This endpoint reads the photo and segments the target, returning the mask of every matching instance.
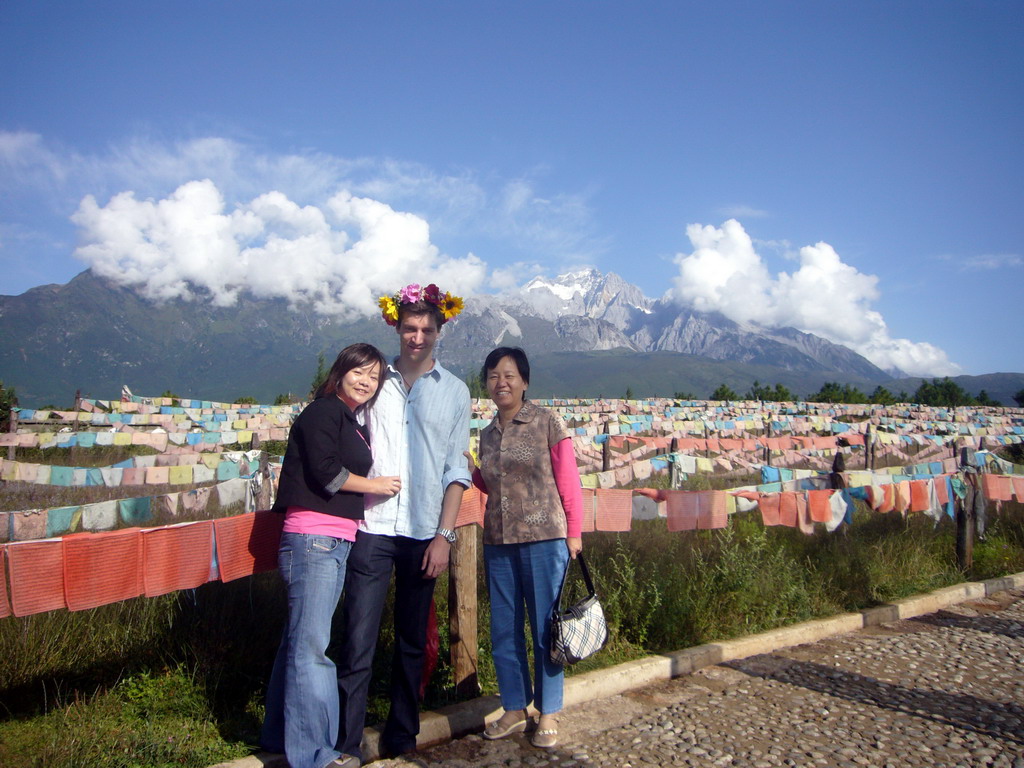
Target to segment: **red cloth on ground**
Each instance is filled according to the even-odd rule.
[[[632,490],[621,490],[601,489],[596,492],[597,502],[595,525],[597,531],[629,531],[631,527],[632,513]]]
[[[143,592],[149,598],[178,590],[194,588],[208,582],[213,548],[214,527],[212,520],[165,527],[142,531],[143,551]]]
[[[278,551],[284,514],[263,510],[231,517],[214,520],[218,561],[221,580],[225,582],[276,568]]]
[[[64,551],[63,564],[66,602],[69,610],[83,610],[140,596],[142,592],[141,566],[142,562],[142,542],[140,528],[130,528],[100,533],[85,533],[68,536],[63,539]]]
[[[64,588],[63,553],[63,542],[57,538],[53,540],[37,541],[6,545],[9,565],[12,613],[16,616],[24,616],[66,607]]]

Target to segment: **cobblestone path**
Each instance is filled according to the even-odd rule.
[[[549,752],[531,747],[526,734],[492,742],[474,734],[416,754],[417,763],[432,768],[617,766],[623,768],[659,766],[725,766],[759,768],[812,766],[908,768],[918,766],[989,766],[1024,768],[1024,591],[1008,591],[934,613],[711,667],[692,675],[567,709],[561,718],[561,746]],[[412,759],[373,762],[374,768],[409,765]]]

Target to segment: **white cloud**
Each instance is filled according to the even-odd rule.
[[[772,276],[742,224],[731,218],[719,228],[695,224],[687,227],[687,234],[694,249],[692,253],[676,255],[679,274],[675,279],[674,297],[681,303],[703,312],[717,311],[739,323],[755,323],[768,327],[791,326],[852,348],[883,369],[898,368],[912,375],[956,375],[961,369],[949,360],[944,351],[931,344],[891,338],[884,319],[871,306],[879,297],[877,276],[863,274],[843,262],[832,246],[823,242],[799,248],[799,267],[791,273],[782,272]]]
[[[119,193],[103,207],[91,196],[85,197],[72,219],[80,228],[83,243],[75,254],[106,278],[137,287],[142,294],[157,300],[197,298],[197,294],[208,294],[214,305],[231,306],[243,290],[260,297],[281,297],[293,303],[310,303],[320,312],[346,318],[377,313],[376,298],[410,282],[434,282],[455,293],[472,293],[485,280],[485,265],[473,255],[458,259],[443,256],[430,241],[428,222],[412,214],[398,211],[379,201],[357,197],[344,190],[331,197],[323,207],[299,205],[277,190],[265,193],[248,202],[229,206],[217,186],[209,179],[185,183],[163,200],[139,200],[130,192]]]
[[[741,204],[742,205],[727,206],[723,208],[719,209],[719,213],[724,216],[737,219],[742,218],[766,218],[770,215],[768,211]]]
[[[464,169],[441,172],[419,163],[372,157],[347,158],[312,150],[274,152],[250,142],[216,135],[173,142],[141,136],[110,145],[104,151],[81,155],[35,134],[0,131],[0,193],[14,199],[41,198],[52,211],[60,211],[63,221],[46,223],[51,232],[62,225],[84,199],[113,201],[129,190],[136,201],[172,199],[171,192],[195,180],[210,180],[218,190],[228,211],[237,209],[273,190],[299,205],[328,210],[328,201],[340,190],[347,190],[355,197],[375,200],[429,222],[432,238],[450,253],[466,254],[472,251],[493,262],[538,261],[557,267],[565,262],[593,262],[608,246],[596,236],[587,193],[548,195],[540,193],[542,168],[516,178],[501,178]],[[23,227],[39,226],[40,216],[26,211]]]
[[[1010,268],[1016,268],[1024,265],[1024,258],[1015,254],[987,254],[969,257],[956,261],[962,271],[992,270]]]

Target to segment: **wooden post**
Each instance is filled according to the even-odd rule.
[[[867,427],[865,437],[865,455],[864,459],[865,465],[865,469],[872,472],[874,468],[873,446],[874,448],[874,434],[870,423]]]
[[[79,428],[79,418],[81,406],[81,397],[80,388],[75,393],[74,407],[75,415],[72,427],[72,431],[75,435],[75,440],[73,445],[69,452],[69,464],[75,465],[78,452],[78,440],[77,435]]]
[[[681,482],[678,470],[678,464],[676,460],[676,454],[678,450],[678,438],[672,437],[670,444],[670,453],[672,459],[669,465],[669,485],[671,490],[677,490]]]
[[[974,506],[975,502],[975,494],[982,492],[977,484],[978,476],[972,467],[967,471],[962,471],[966,487],[965,497],[962,501],[954,495],[955,500],[956,532],[956,556],[957,564],[961,571],[968,572],[973,566],[973,544],[975,528]],[[968,451],[965,447],[961,452],[960,465],[962,470],[967,466],[967,457]]]
[[[764,449],[764,463],[771,468],[772,462],[771,450],[766,441],[772,437],[772,428],[770,419],[766,417],[765,420],[765,429],[766,443]]]
[[[452,549],[449,577],[449,606],[450,652],[456,693],[461,697],[473,698],[479,695],[478,664],[477,587],[478,526],[470,524],[459,528],[457,540]]]
[[[13,434],[17,432],[18,415],[12,406],[10,411],[9,432]],[[16,453],[16,446],[12,444],[13,445],[8,446],[7,460],[14,461]]]
[[[261,451],[258,472],[261,478],[261,482],[256,504],[257,510],[266,510],[271,508],[272,504],[272,483],[269,468],[269,454],[265,451]]]
[[[611,467],[611,457],[610,440],[606,439],[602,445],[602,471],[608,471]],[[606,421],[604,425],[603,434],[607,436],[609,435],[609,422]]]

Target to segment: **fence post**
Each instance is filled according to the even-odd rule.
[[[676,455],[678,451],[678,438],[672,437],[670,444],[670,454],[672,458],[669,467],[669,483],[670,489],[674,490],[678,489],[680,483],[677,458]]]
[[[956,520],[956,542],[955,549],[957,564],[961,571],[968,572],[973,566],[973,544],[975,528],[975,494],[981,492],[977,485],[977,473],[967,464],[968,452],[966,448],[961,450],[960,464],[966,487],[965,498],[961,501],[954,493]]]
[[[12,407],[9,414],[10,415],[9,424],[9,432],[13,434],[17,433],[18,414],[16,410]],[[13,444],[8,447],[7,460],[14,461],[16,453],[16,446]]]
[[[69,452],[69,463],[75,466],[78,453],[78,443],[77,434],[79,430],[79,420],[81,405],[81,394],[80,389],[77,389],[75,394],[74,407],[75,414],[72,431],[75,435],[74,444]]]
[[[610,446],[610,440],[606,439],[602,445],[602,471],[609,471],[611,463]],[[603,432],[604,435],[609,435],[609,423],[607,420],[604,425]]]
[[[478,669],[477,573],[478,548],[477,544],[478,526],[470,524],[458,528],[458,537],[453,547],[449,577],[449,619],[451,660],[456,693],[460,696],[473,697],[479,695]]]

